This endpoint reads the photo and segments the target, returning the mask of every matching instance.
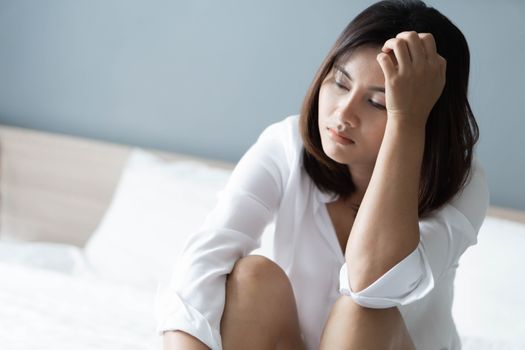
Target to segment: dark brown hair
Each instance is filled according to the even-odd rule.
[[[356,48],[363,45],[382,46],[385,41],[403,31],[411,31],[432,33],[436,42],[437,52],[447,60],[446,81],[444,90],[431,111],[427,120],[424,151],[419,190],[419,217],[423,216],[444,204],[462,189],[469,176],[473,155],[473,148],[479,137],[479,129],[469,104],[467,96],[470,61],[469,49],[464,36],[454,24],[439,12],[420,1],[408,0],[386,0],[372,5],[359,14],[343,31],[323,62],[306,94],[300,113],[300,128],[304,144],[303,163],[306,171],[321,191],[336,193],[346,198],[356,190],[347,166],[334,161],[323,152],[318,125],[318,101],[321,84],[336,63],[348,56]]]

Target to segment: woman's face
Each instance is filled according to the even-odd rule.
[[[320,134],[323,149],[327,156],[337,162],[350,165],[360,165],[371,166],[375,163],[386,127],[387,115],[385,106],[384,75],[375,57],[380,53],[380,47],[363,46],[353,50],[347,61],[336,64],[324,80],[320,88],[318,118]]]

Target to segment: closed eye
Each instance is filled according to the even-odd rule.
[[[386,107],[383,105],[376,102],[371,99],[368,100],[371,105],[376,108],[382,110],[386,110]]]
[[[343,90],[349,91],[349,88],[345,86],[345,85],[340,82],[336,80],[334,81],[337,87]]]
[[[334,73],[333,80],[336,85],[338,88],[343,90],[347,91],[351,90],[349,88],[344,82],[348,79],[344,74],[339,68],[335,67],[335,71]]]

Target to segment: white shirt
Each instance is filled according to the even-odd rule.
[[[212,349],[221,350],[220,322],[225,302],[225,280],[237,260],[251,253],[261,245],[261,234],[265,232],[262,248],[257,251],[275,261],[287,274],[292,284],[296,300],[301,331],[308,350],[318,349],[321,334],[332,306],[342,293],[347,295],[360,305],[375,308],[398,306],[413,341],[417,349],[460,349],[459,339],[452,317],[453,283],[459,258],[467,247],[476,243],[477,235],[488,207],[488,190],[483,170],[477,161],[473,161],[472,174],[466,187],[450,202],[419,222],[421,240],[418,248],[368,287],[358,293],[353,293],[348,283],[345,259],[325,204],[337,199],[337,195],[327,194],[320,191],[303,168],[302,161],[303,144],[299,131],[298,116],[292,116],[268,127],[237,164],[216,206],[208,216],[200,230],[191,235],[179,259],[170,284],[159,291],[157,301],[158,333],[170,330],[182,330],[196,337]],[[274,230],[267,229],[269,224],[274,225]]]

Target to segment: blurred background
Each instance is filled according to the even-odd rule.
[[[324,56],[349,20],[374,1],[312,0],[219,1],[117,0],[0,0],[0,124],[18,126],[231,161],[237,161],[266,126],[298,111],[305,92]],[[477,153],[487,172],[493,205],[525,210],[525,130],[524,99],[525,25],[522,20],[525,14],[525,2],[518,0],[495,1],[483,0],[438,0],[426,2],[448,16],[465,34],[471,50],[470,100],[481,130]]]

